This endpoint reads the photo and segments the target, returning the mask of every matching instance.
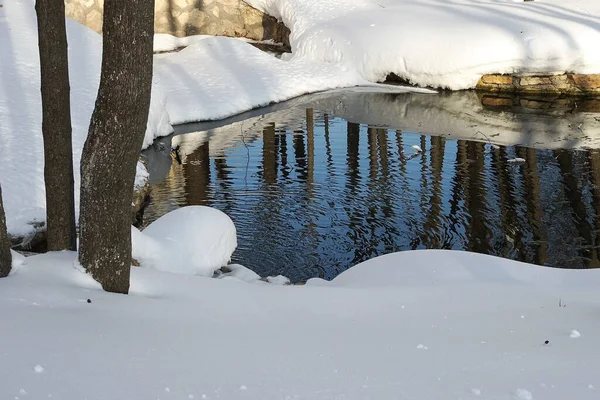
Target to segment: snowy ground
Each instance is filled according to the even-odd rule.
[[[474,87],[481,76],[488,73],[538,73],[555,74],[567,72],[588,73],[600,73],[600,53],[597,48],[600,37],[600,3],[596,0],[538,0],[527,2],[519,0],[247,0],[250,4],[282,20],[291,31],[292,60],[324,61],[354,69],[365,79],[374,82],[384,79],[388,73],[393,72],[419,86],[445,87],[456,90]]]
[[[599,301],[600,270],[555,270],[464,252],[418,251],[384,256],[352,268],[330,283],[316,279],[305,286],[280,286],[245,283],[233,278],[215,279],[185,276],[140,268],[132,269],[132,295],[126,296],[103,293],[90,278],[73,268],[74,253],[54,253],[28,258],[26,265],[8,278],[0,280],[3,349],[0,353],[0,399],[50,399],[72,400],[159,399],[374,399],[431,400],[448,399],[533,400],[598,399],[600,351],[595,341],[600,333]]]
[[[106,294],[87,276],[74,267],[75,253],[53,253],[32,257],[10,277],[0,280],[1,339],[0,361],[0,399],[114,400],[119,399],[471,399],[598,399],[600,352],[594,340],[600,333],[600,270],[556,270],[462,252],[420,251],[385,256],[350,269],[330,283],[313,279],[303,287],[259,284],[255,275],[237,266],[221,280],[173,274],[148,268],[133,268],[131,296]],[[419,84],[456,88],[471,87],[481,74],[489,72],[600,72],[599,23],[600,5],[594,0],[538,0],[531,2],[492,0],[399,0],[250,0],[283,20],[292,30],[293,57],[288,61],[279,61],[235,39],[212,38],[193,43],[181,53],[157,56],[153,106],[145,144],[170,131],[170,123],[219,118],[312,91],[376,81],[392,71]],[[0,1],[0,174],[11,233],[28,230],[27,221],[44,219],[43,162],[35,17],[32,0]],[[100,36],[69,21],[75,160],[75,172],[95,99],[100,61]]]

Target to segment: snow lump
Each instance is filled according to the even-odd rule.
[[[230,260],[233,252],[237,246],[236,228],[232,220],[225,213],[213,208],[202,206],[188,206],[173,211],[161,217],[151,224],[142,232],[132,227],[132,246],[133,258],[137,260],[141,266],[174,273],[195,275],[212,276],[214,271],[227,264]]]

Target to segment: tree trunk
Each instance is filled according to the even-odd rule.
[[[81,160],[80,233],[79,260],[84,268],[109,292],[128,293],[131,261],[131,204],[136,166],[146,128],[150,102],[152,80],[154,4],[153,0],[105,0],[104,5],[103,30],[103,50],[101,79],[97,98]]]
[[[47,240],[48,250],[76,250],[76,236],[74,202],[74,183],[73,172],[70,105],[70,95],[67,44],[65,21],[65,8],[63,0],[37,0],[35,8],[37,13],[41,79],[41,91],[43,116],[42,129],[44,144],[44,172],[46,192],[47,225]]]
[[[0,186],[0,278],[8,276],[11,269],[12,259],[10,249],[11,243],[7,233],[5,216],[4,211],[2,197],[2,191]]]

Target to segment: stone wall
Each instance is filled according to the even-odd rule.
[[[535,76],[501,75],[495,74],[493,75],[484,75],[479,81],[476,88],[482,90],[493,92],[534,93],[553,93],[575,95],[591,95],[596,96],[600,95],[600,74],[582,75],[584,74],[568,74],[549,76]]]
[[[242,37],[257,40],[272,40],[289,46],[289,30],[280,22],[273,18],[250,6],[242,0],[155,0],[155,32],[172,34],[181,37],[200,34]],[[77,21],[100,33],[102,29],[102,20],[103,0],[65,0],[66,12],[68,17]]]
[[[478,96],[484,108],[497,111],[507,111],[517,113],[529,113],[537,111],[541,111],[546,115],[551,115],[555,113],[558,115],[567,113],[570,114],[581,112],[600,113],[600,98],[596,97],[584,97],[559,94],[545,93],[536,93],[528,94],[524,93],[488,92],[479,91]]]

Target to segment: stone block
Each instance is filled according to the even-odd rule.
[[[517,88],[518,91],[524,93],[552,93],[557,92],[557,89],[551,84],[541,84],[533,85],[529,84],[531,85],[522,85]]]
[[[481,80],[484,84],[491,85],[511,85],[513,84],[513,80],[512,76],[508,75],[504,75],[493,74],[489,75],[483,75],[481,79]]]
[[[575,86],[580,89],[584,91],[600,91],[600,74],[593,74],[587,75],[577,74],[573,74],[572,77]]]
[[[552,85],[552,81],[550,77],[548,76],[523,76],[519,78],[519,85],[523,87],[524,86],[533,86],[548,85]]]
[[[223,18],[231,18],[236,17],[234,18],[239,18],[241,13],[240,8],[241,7],[233,6],[222,5],[221,10],[221,15],[223,15]]]
[[[239,10],[241,17],[247,27],[248,26],[258,25],[262,26],[263,22],[265,20],[265,15],[261,12],[251,7],[247,6],[241,6]],[[272,23],[276,23],[276,21]]]
[[[188,5],[188,0],[169,0],[171,5],[172,5],[171,8],[173,9],[178,8],[182,9],[186,8],[189,4]]]
[[[511,98],[493,97],[488,96],[484,96],[481,100],[482,105],[486,106],[499,107],[504,107],[511,106],[513,105],[513,101]]]
[[[156,15],[161,12],[167,12],[169,11],[171,7],[170,6],[169,0],[156,0],[155,3],[155,11]]]
[[[600,99],[595,98],[597,99],[584,99],[577,103],[577,110],[581,112],[587,112],[600,113]]]
[[[92,9],[87,13],[85,21],[85,25],[91,29],[97,32],[102,32],[102,13],[96,9]]]
[[[520,99],[520,105],[525,108],[532,109],[550,109],[552,106],[552,102],[547,102],[535,100],[527,99]]]
[[[86,24],[86,14],[85,9],[78,5],[74,3],[69,3],[65,5],[65,14],[70,18],[84,25]]]

